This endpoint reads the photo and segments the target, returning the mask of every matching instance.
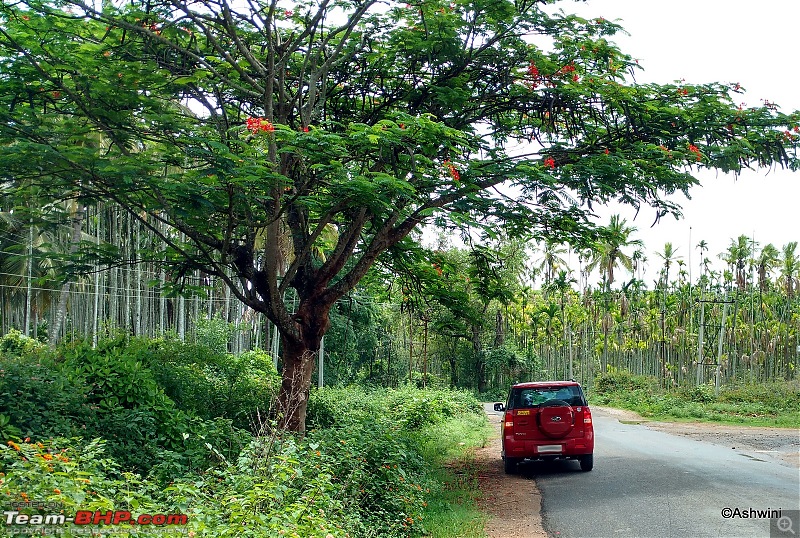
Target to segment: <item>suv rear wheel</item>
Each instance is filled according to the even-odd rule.
[[[581,470],[585,472],[591,471],[593,468],[593,454],[589,454],[581,457],[579,459]]]
[[[504,457],[504,470],[506,474],[517,474],[517,465],[521,460],[517,458]]]

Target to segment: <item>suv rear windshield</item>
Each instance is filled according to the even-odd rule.
[[[561,387],[516,388],[512,389],[509,399],[507,409],[530,408],[535,408],[550,401],[555,400],[563,401],[572,406],[583,406],[587,405],[580,386],[563,386]]]

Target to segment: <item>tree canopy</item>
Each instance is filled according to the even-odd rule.
[[[279,413],[283,427],[302,431],[314,355],[327,328],[332,304],[355,287],[376,261],[409,254],[409,233],[424,223],[491,236],[502,227],[507,233],[579,242],[592,235],[592,206],[615,200],[638,207],[652,205],[660,216],[680,211],[666,196],[697,184],[694,172],[705,167],[734,172],[753,165],[797,168],[798,113],[782,114],[773,103],[743,110],[733,102],[739,85],[718,83],[636,84],[637,63],[610,40],[622,28],[610,21],[555,13],[546,0],[429,0],[411,3],[319,0],[281,4],[259,0],[199,2],[155,0],[117,4],[62,0],[22,0],[0,7],[0,167],[7,204],[37,204],[33,197],[119,204],[161,239],[160,247],[141,253],[141,259],[158,259],[171,269],[173,283],[195,268],[222,279],[245,305],[264,314],[277,325],[283,340],[283,382]],[[116,253],[111,244],[79,252],[109,259]],[[283,300],[289,287],[297,292],[296,308]]]

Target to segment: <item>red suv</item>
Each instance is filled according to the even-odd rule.
[[[561,458],[578,460],[583,471],[591,471],[593,467],[594,433],[591,413],[580,384],[574,381],[522,382],[512,386],[505,406],[501,403],[494,404],[495,411],[506,411],[502,426],[502,455],[506,473],[515,473],[517,464],[525,459],[543,460]]]

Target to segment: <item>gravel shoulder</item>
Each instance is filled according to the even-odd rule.
[[[653,421],[630,411],[592,405],[593,412],[603,413],[625,423],[637,423],[651,429],[719,445],[728,449],[772,457],[790,467],[800,468],[800,429],[726,425],[705,422],[669,422]]]
[[[527,474],[511,476],[505,474],[500,456],[501,447],[500,434],[501,414],[493,412],[490,404],[485,404],[485,410],[496,431],[485,447],[478,449],[475,454],[475,462],[481,494],[480,507],[489,517],[486,526],[487,538],[547,538],[548,534],[543,530],[541,513],[541,494],[536,484],[535,477]],[[612,417],[624,423],[635,423],[651,429],[710,443],[749,454],[753,457],[770,457],[789,467],[800,468],[800,431],[795,429],[723,425],[708,423],[652,421],[630,411],[592,405],[593,413]]]

